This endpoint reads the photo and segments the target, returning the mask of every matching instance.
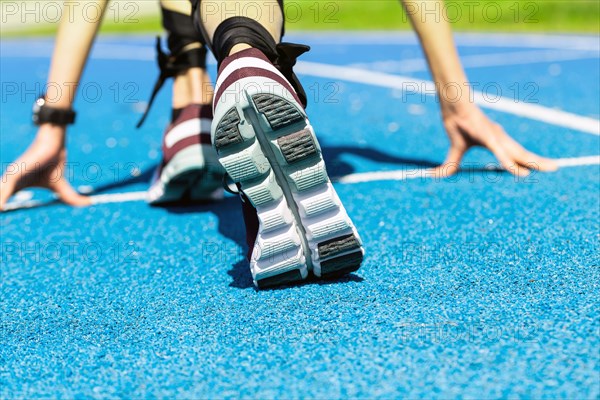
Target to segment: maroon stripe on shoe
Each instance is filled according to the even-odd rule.
[[[169,148],[163,147],[163,165],[166,165],[177,153],[186,148],[190,146],[199,144],[211,146],[211,139],[210,134],[206,134],[202,134],[194,135],[181,140],[176,143],[173,147]]]
[[[244,78],[253,77],[261,77],[270,79],[275,81],[284,87],[293,97],[298,104],[302,104],[301,103],[294,90],[286,79],[271,71],[265,69],[252,67],[248,67],[237,70],[231,73],[220,86],[214,98],[214,105],[218,104],[223,94],[237,81]],[[235,88],[231,94],[238,97],[242,91]],[[285,93],[272,93],[281,96],[285,96]],[[253,84],[251,82],[246,85],[249,87]]]
[[[200,118],[213,119],[213,114],[212,105],[212,101],[211,104],[209,104],[201,105],[200,113],[199,114]]]
[[[223,70],[232,62],[238,59],[246,57],[251,57],[260,59],[269,63],[271,63],[267,57],[260,50],[253,48],[243,50],[225,58],[222,62],[219,68],[218,72],[219,76]]]

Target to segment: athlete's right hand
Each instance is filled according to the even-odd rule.
[[[49,124],[43,124],[39,129],[36,137],[28,149],[14,162],[8,165],[0,182],[0,209],[1,211],[10,197],[17,192],[27,187],[39,187],[52,190],[62,202],[74,206],[85,206],[90,204],[90,198],[81,195],[74,190],[65,177],[66,158],[65,141],[65,127]]]

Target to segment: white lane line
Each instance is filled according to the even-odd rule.
[[[431,95],[435,94],[435,86],[433,82],[415,78],[370,71],[363,69],[319,63],[301,61],[296,64],[295,73],[330,79],[337,79],[351,82],[401,90],[405,92],[411,91],[417,93]],[[600,120],[574,114],[560,110],[529,103],[517,102],[503,98],[489,99],[480,92],[473,90],[474,102],[482,107],[536,120],[547,123],[596,135],[600,135]]]
[[[4,209],[6,211],[12,211],[20,209],[27,209],[36,207],[51,203],[56,200],[51,200],[46,202],[37,200],[29,200],[27,201],[16,201],[10,202],[5,204]]]
[[[551,48],[569,50],[577,50],[600,51],[600,42],[596,35],[579,36],[575,35],[532,34],[489,34],[483,35],[476,33],[457,33],[455,36],[457,43],[461,46],[476,46],[527,48]]]
[[[467,47],[517,48],[530,49],[551,49],[595,52],[600,57],[600,42],[596,36],[590,35],[519,34],[467,33],[455,33],[454,38],[457,45]],[[365,31],[355,31],[340,33],[326,33],[292,32],[289,36],[290,41],[304,42],[315,45],[410,45],[415,46],[419,44],[418,38],[413,32]],[[144,44],[138,45],[126,45],[110,42],[117,39],[107,36],[107,42],[100,42],[95,44],[92,54],[92,58],[132,60],[156,60],[155,47]],[[54,40],[29,40],[9,39],[4,43],[0,42],[3,57],[51,57]],[[211,56],[209,61],[213,61]]]
[[[561,158],[555,160],[559,167],[572,167],[581,166],[596,165],[600,165],[600,155],[596,156],[579,157],[569,158]]]
[[[154,48],[144,45],[139,46],[135,45],[124,45],[99,43],[94,46],[90,59],[109,60],[134,61],[155,61],[157,56]],[[2,57],[17,58],[51,58],[53,49],[51,45],[40,43],[33,43],[25,48],[19,47],[1,47],[2,51]],[[207,58],[207,64],[212,65],[216,65],[216,61],[210,52]]]
[[[130,192],[110,194],[99,195],[91,196],[91,201],[94,205],[98,204],[113,203],[127,202],[134,201],[143,201],[147,200],[147,191],[141,191],[139,192]]]
[[[411,179],[421,178],[423,179],[435,177],[435,173],[433,168],[421,169],[417,168],[415,169],[398,170],[371,172],[350,174],[339,178],[340,179],[334,180],[339,183],[348,184],[379,181],[399,181]]]
[[[334,183],[349,184],[380,181],[400,181],[419,178],[426,179],[435,178],[434,168],[421,168],[410,169],[360,173],[350,174],[334,179]],[[93,205],[100,204],[132,202],[135,201],[146,201],[147,197],[147,191],[140,191],[136,192],[131,192],[104,194],[89,196]],[[596,165],[600,165],[600,155],[569,158],[554,159],[561,168]],[[8,211],[32,208],[48,204],[57,200],[44,201],[28,200],[26,201],[15,201],[5,204],[5,210]]]
[[[470,55],[461,56],[461,62],[466,69],[475,68],[530,64],[587,59],[596,59],[600,56],[597,52],[585,51],[575,51],[553,50],[538,50],[510,52]],[[368,63],[358,63],[349,65],[350,67],[359,68],[364,68],[381,72],[392,73],[405,73],[427,71],[429,66],[424,58],[414,58],[412,59],[380,61]]]
[[[520,34],[468,33],[455,33],[454,38],[458,46],[471,47],[526,48],[542,48],[572,50],[600,51],[600,43],[595,35],[566,35],[544,34]],[[379,32],[365,31],[321,34],[309,33],[292,33],[286,38],[293,42],[294,40],[313,45],[414,45],[418,44],[417,36],[412,32],[395,32],[383,31]]]
[[[138,192],[130,192],[118,193],[104,194],[89,196],[92,205],[112,203],[120,203],[136,201],[146,201],[147,197],[147,191],[140,191]],[[7,211],[11,211],[19,209],[24,209],[33,208],[49,204],[58,201],[54,198],[46,201],[35,200],[17,201],[13,201],[6,204],[4,208]]]
[[[422,179],[437,178],[433,168],[421,169],[412,169],[385,171],[372,172],[349,174],[338,179],[337,182],[347,184],[381,181],[396,181],[420,178]],[[559,167],[564,168],[581,166],[600,165],[600,155],[596,156],[591,156],[571,158],[561,158],[555,160]]]

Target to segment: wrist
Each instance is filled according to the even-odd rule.
[[[463,115],[471,113],[475,109],[477,109],[477,107],[472,100],[471,102],[470,96],[466,96],[466,98],[460,98],[457,100],[450,100],[440,97],[440,105],[441,111],[443,116],[456,115]]]
[[[42,123],[39,127],[36,137],[37,139],[48,143],[49,142],[53,143],[56,142],[64,143],[64,140],[66,136],[66,126],[49,123]]]
[[[436,88],[441,109],[443,113],[454,114],[456,113],[467,112],[475,107],[472,89],[467,79],[467,77],[462,74],[454,73],[447,76],[443,74],[437,74],[442,76],[437,76],[435,80]]]
[[[37,144],[42,146],[49,151],[54,152],[64,148],[66,143],[66,133],[67,129],[66,126],[63,126],[50,123],[45,123],[40,125],[35,138],[35,142],[37,142]]]
[[[48,122],[39,125],[39,131],[49,132],[58,134],[62,134],[66,133],[66,131],[67,127],[64,125],[56,124]]]

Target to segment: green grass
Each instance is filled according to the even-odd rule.
[[[447,18],[457,31],[522,32],[600,33],[600,2],[596,0],[551,1],[545,0],[472,0],[470,1],[447,1],[445,10],[436,10],[424,1],[417,1],[418,6],[429,7],[427,18]],[[397,0],[286,0],[285,5],[287,20],[286,27],[287,31],[376,30],[410,30],[409,19]],[[138,23],[117,23],[107,20],[100,31],[106,33],[145,33],[161,31],[160,17],[156,15],[137,17]],[[2,36],[16,36],[49,35],[55,33],[56,25],[38,25],[30,29],[17,32],[4,31]]]
[[[418,7],[425,7],[427,19],[445,18],[451,22],[455,30],[470,31],[526,32],[530,31],[545,32],[571,32],[594,33],[600,32],[600,2],[596,0],[565,0],[561,1],[543,0],[508,0],[492,1],[488,0],[454,1],[447,1],[445,9],[436,10],[434,6],[421,0],[415,2]],[[408,16],[397,0],[349,0],[333,1],[295,0],[288,2],[286,8],[288,19],[287,29],[310,30],[352,30],[361,29],[384,30],[395,29],[405,30],[410,29]]]

